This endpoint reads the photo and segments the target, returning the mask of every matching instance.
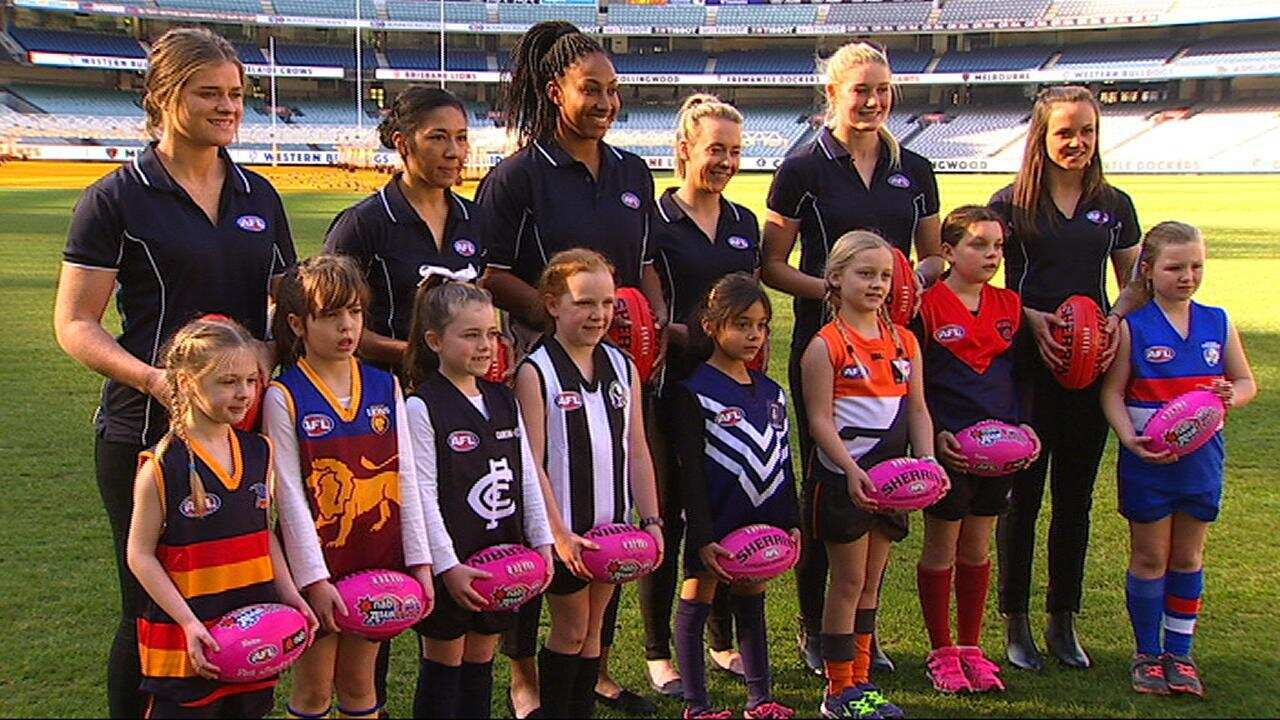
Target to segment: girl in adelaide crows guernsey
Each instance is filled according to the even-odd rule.
[[[883,50],[863,41],[842,46],[825,64],[826,124],[812,141],[793,150],[777,170],[768,195],[762,258],[763,282],[793,296],[795,320],[788,371],[792,398],[804,397],[799,361],[813,336],[828,318],[824,304],[823,265],[836,239],[851,230],[872,230],[909,257],[914,244],[918,262],[917,275],[921,287],[934,281],[944,268],[939,254],[939,195],[930,161],[900,146],[888,127],[893,91],[889,62]],[[796,572],[802,623],[801,648],[807,663],[816,673],[822,670],[818,639],[827,570],[825,552],[820,542],[807,542]],[[803,403],[796,403],[799,445],[805,475],[802,481],[802,522],[811,518],[813,448]],[[877,669],[892,670],[892,664],[873,643]],[[798,237],[802,249],[798,270],[788,261]],[[807,541],[815,539],[811,527],[805,533]]]
[[[273,709],[275,677],[245,684],[217,681],[218,668],[204,654],[217,646],[206,627],[227,612],[255,603],[282,602],[300,611],[308,619],[308,633],[290,640],[302,644],[316,628],[316,619],[293,583],[269,520],[273,489],[271,445],[263,436],[234,429],[255,398],[259,374],[251,335],[232,320],[197,320],[177,331],[164,356],[172,414],[169,429],[156,446],[140,455],[127,555],[128,565],[150,598],[137,624],[144,692],[150,696],[145,717],[262,718]]]
[[[355,360],[368,291],[354,263],[347,257],[323,255],[308,259],[288,273],[281,284],[274,324],[285,365],[264,398],[264,427],[278,449],[282,533],[291,571],[327,632],[296,663],[289,713],[296,717],[317,718],[327,715],[336,688],[341,717],[375,717],[379,712],[374,679],[378,643],[350,633],[339,633],[333,614],[346,612],[332,581],[353,572],[370,569],[408,570],[423,585],[429,613],[433,594],[431,560],[403,398],[396,377]]]
[[[820,646],[829,687],[820,710],[825,717],[902,717],[902,713],[869,681],[872,636],[879,601],[880,581],[893,543],[907,537],[908,521],[905,512],[881,512],[867,492],[873,488],[865,470],[882,461],[907,455],[908,445],[916,456],[933,455],[933,426],[925,404],[920,350],[913,334],[889,321],[885,302],[893,276],[893,256],[889,245],[874,233],[854,230],[837,240],[826,263],[826,281],[833,320],[818,331],[801,360],[809,422],[818,453],[810,468],[815,484],[812,525],[829,554],[831,576],[824,609]]]
[[[411,390],[406,405],[433,558],[436,607],[419,625],[421,661],[414,703],[414,718],[489,718],[492,692],[492,661],[500,633],[514,624],[514,612],[480,612],[485,600],[472,587],[472,581],[488,575],[461,562],[478,551],[497,544],[526,544],[545,556],[550,581],[552,543],[537,468],[512,389],[483,380],[498,340],[497,316],[488,292],[469,284],[448,281],[438,286],[429,279],[417,293],[405,366]]]
[[[582,549],[596,546],[582,535],[600,524],[631,522],[633,502],[641,517],[640,526],[653,537],[661,554],[663,542],[651,461],[641,419],[640,390],[635,367],[622,351],[602,340],[612,319],[614,298],[613,269],[598,253],[578,248],[552,256],[538,284],[552,322],[550,331],[526,358],[516,373],[516,391],[534,455],[545,472],[544,496],[557,555],[555,575],[547,591],[552,616],[550,633],[538,657],[541,709],[544,717],[592,717],[602,646],[602,620],[618,586],[592,579],[581,557]]]
[[[1028,614],[1037,523],[1048,474],[1053,511],[1048,540],[1047,643],[1052,654],[1068,667],[1087,668],[1092,663],[1076,637],[1075,615],[1080,609],[1094,485],[1106,442],[1107,424],[1098,401],[1099,382],[1080,390],[1064,389],[1049,370],[1062,363],[1067,351],[1052,338],[1051,326],[1063,323],[1053,312],[1069,297],[1078,294],[1092,298],[1108,316],[1107,331],[1113,341],[1102,358],[1108,364],[1114,352],[1119,318],[1136,306],[1128,289],[1109,307],[1106,286],[1107,267],[1110,263],[1122,288],[1129,282],[1141,234],[1131,198],[1105,181],[1099,149],[1100,107],[1088,89],[1068,86],[1043,90],[1033,106],[1021,168],[1013,184],[996,193],[988,204],[1006,221],[1006,286],[1020,295],[1031,342],[1023,342],[1017,358],[1030,384],[1032,424],[1043,443],[1042,456],[1012,484],[1011,507],[997,523],[1000,571],[999,606],[1006,622],[1006,654],[1011,664],[1023,669],[1040,670],[1043,660],[1033,638]]]
[[[325,252],[349,254],[357,261],[373,294],[359,346],[361,358],[398,369],[405,350],[415,293],[427,266],[440,266],[455,270],[472,267],[477,276],[483,271],[484,211],[450,190],[458,182],[468,150],[468,122],[464,104],[445,89],[413,85],[398,95],[378,128],[383,146],[398,152],[405,166],[385,187],[336,216],[325,240]]]
[[[937,431],[935,442],[940,460],[947,466],[952,490],[936,504],[925,510],[925,543],[917,571],[918,593],[932,648],[926,670],[935,688],[943,693],[1003,691],[998,666],[986,659],[979,646],[990,575],[989,540],[997,516],[1006,510],[1009,489],[1015,475],[981,478],[968,474],[970,468],[959,448],[955,433],[975,423],[991,419],[1018,425],[1028,413],[1022,407],[1014,361],[1015,339],[1023,322],[1018,294],[988,284],[999,267],[1005,232],[999,216],[987,207],[968,205],[953,210],[944,220],[941,236],[943,255],[951,270],[923,295],[920,314],[912,326],[923,348],[926,400]],[[950,615],[953,575],[955,588],[958,643],[952,641]],[[1034,430],[1023,423],[1022,428],[1035,440]]]
[[[682,588],[676,623],[677,654],[682,674],[686,718],[727,717],[713,710],[707,690],[702,636],[718,587],[731,579],[719,568],[718,559],[730,555],[717,541],[742,526],[763,523],[790,530],[798,546],[800,538],[788,428],[786,398],[781,388],[764,374],[746,367],[767,341],[772,306],[753,276],[736,272],[721,279],[711,288],[699,323],[714,345],[711,356],[674,389],[671,436],[677,446],[687,530],[684,558],[687,577]],[[765,582],[733,584],[729,601],[737,627],[748,696],[744,718],[790,718],[796,712],[772,699],[765,619]]]
[[[1231,410],[1249,403],[1258,391],[1238,332],[1223,309],[1202,305],[1191,300],[1204,278],[1205,247],[1199,230],[1182,222],[1161,222],[1148,232],[1142,244],[1135,294],[1149,300],[1122,321],[1116,360],[1105,378],[1102,391],[1103,409],[1121,444],[1118,463],[1119,509],[1130,525],[1130,559],[1127,574],[1127,606],[1137,645],[1130,675],[1135,692],[1204,694],[1204,686],[1190,652],[1203,589],[1203,551],[1209,524],[1217,518],[1222,494],[1225,447],[1221,430],[1203,447],[1179,459],[1167,452],[1152,452],[1143,429],[1160,405],[1192,389],[1209,389]]]

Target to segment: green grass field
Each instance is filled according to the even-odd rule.
[[[923,662],[928,646],[915,593],[914,566],[919,550],[920,526],[895,552],[883,596],[880,625],[883,644],[899,665],[898,673],[878,679],[893,699],[914,716],[1278,716],[1280,711],[1273,684],[1280,672],[1276,609],[1280,604],[1276,519],[1280,517],[1280,491],[1274,482],[1280,461],[1280,401],[1272,391],[1280,382],[1280,248],[1278,244],[1280,177],[1121,177],[1112,179],[1134,197],[1144,227],[1173,217],[1195,223],[1206,232],[1210,261],[1200,301],[1228,307],[1243,336],[1264,394],[1255,403],[1233,415],[1228,424],[1230,455],[1224,510],[1208,541],[1206,598],[1196,648],[1210,693],[1207,700],[1137,697],[1128,689],[1127,670],[1132,647],[1123,598],[1128,531],[1115,509],[1114,453],[1107,454],[1098,484],[1081,632],[1097,668],[1083,673],[1052,667],[1037,675],[1005,669],[1008,693],[956,700],[935,695],[924,678]],[[93,478],[91,418],[100,379],[67,358],[54,344],[51,317],[56,278],[70,211],[78,190],[0,190],[0,277],[8,340],[0,345],[0,509],[0,629],[0,716],[99,716],[105,713],[104,662],[118,610],[110,537]],[[795,595],[788,576],[770,592],[770,627],[777,695],[809,715],[819,702],[822,684],[802,669],[795,652]],[[316,251],[333,214],[358,197],[350,193],[291,192],[284,195],[301,256]],[[627,590],[612,665],[615,676],[634,689],[645,689],[640,622],[633,590]],[[416,668],[412,637],[397,640],[390,710],[396,716],[408,716]],[[944,208],[984,200],[1008,179],[1000,176],[943,176],[941,182]],[[768,176],[751,174],[734,181],[731,196],[761,213]],[[774,374],[782,377],[790,322],[789,303],[776,304]],[[722,703],[741,706],[743,691],[717,675],[712,678],[713,696]],[[993,656],[1002,657],[1001,629],[992,600],[984,641]],[[499,661],[495,713],[501,715],[507,666]],[[1045,582],[1042,540],[1033,605],[1038,607]],[[10,166],[3,171],[20,188],[22,168]],[[661,712],[675,716],[679,705],[664,700]]]

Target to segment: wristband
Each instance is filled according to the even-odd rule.
[[[665,524],[662,518],[657,516],[651,516],[640,519],[639,528],[643,530],[651,526],[657,526],[661,529]]]

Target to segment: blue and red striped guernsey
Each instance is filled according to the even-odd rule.
[[[364,569],[404,569],[401,523],[401,499],[396,417],[397,386],[394,375],[351,359],[351,396],[345,406],[303,360],[283,372],[273,383],[283,390],[293,416],[308,502],[318,532],[327,568],[334,579]]]
[[[1189,332],[1185,338],[1174,329],[1159,306],[1153,300],[1125,317],[1131,337],[1130,377],[1125,390],[1125,402],[1135,429],[1140,432],[1157,409],[1166,402],[1224,376],[1223,356],[1227,338],[1227,318],[1224,310],[1191,302]]]
[[[158,464],[157,485],[163,504],[165,525],[156,548],[156,557],[197,618],[209,626],[225,613],[247,605],[278,601],[269,551],[268,531],[270,444],[260,435],[233,430],[231,437],[233,468],[222,469],[198,443],[192,445],[196,471],[203,483],[208,499],[204,516],[196,515],[190,491],[187,445],[175,437]],[[143,681],[140,689],[192,707],[206,705],[227,695],[273,687],[275,678],[253,683],[222,683],[197,676],[187,654],[185,632],[153,601],[149,600],[137,624]],[[155,460],[153,450],[141,454],[140,462]]]

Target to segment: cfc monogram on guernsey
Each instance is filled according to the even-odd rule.
[[[175,437],[164,454],[156,476],[164,514],[164,526],[154,554],[195,615],[208,626],[228,612],[247,605],[278,601],[269,551],[268,531],[270,446],[263,436],[232,430],[233,467],[221,470],[198,444],[194,446],[195,468],[209,497],[202,516],[194,506],[190,489],[187,446]],[[255,691],[274,686],[276,677],[256,682],[231,684],[200,678],[187,655],[185,632],[150,598],[136,623],[144,691],[190,706],[205,705],[232,694]],[[155,459],[151,450],[141,454],[141,461]]]
[[[525,358],[538,372],[545,401],[546,426],[545,467],[551,487],[564,519],[573,532],[581,534],[600,524],[623,522],[631,517],[631,499],[628,481],[628,443],[631,409],[631,364],[622,351],[607,342],[600,343],[593,352],[594,382],[588,383],[561,345],[552,337],[547,337]]]
[[[442,516],[458,557],[465,558],[485,547],[505,543],[521,544],[524,538],[520,508],[523,474],[518,409],[513,392],[505,386],[477,380],[488,418],[451,382],[438,373],[432,373],[415,393],[426,406],[435,435],[439,503]]]
[[[397,398],[395,378],[390,374],[351,359],[351,397],[347,406],[342,405],[302,359],[274,381],[285,393],[293,414],[308,502],[320,538],[322,551],[330,574],[336,578],[362,569],[403,569],[399,459],[395,410]]]

